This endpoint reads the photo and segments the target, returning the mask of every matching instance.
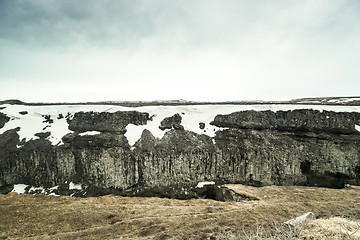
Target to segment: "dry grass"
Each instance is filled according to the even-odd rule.
[[[263,224],[256,225],[253,230],[244,231],[236,235],[232,234],[224,234],[217,239],[238,240],[257,240],[261,239],[270,240],[291,240],[289,239],[298,240],[303,239],[321,240],[325,239],[332,240],[360,240],[360,220],[356,221],[338,217],[332,217],[334,218],[309,220],[301,224],[294,227],[283,223],[273,223],[270,230],[265,230]]]
[[[333,217],[328,219],[319,219],[311,221],[306,225],[306,228],[302,228],[299,235],[304,236],[312,236],[317,239],[345,239],[360,240],[360,221],[358,220],[356,221],[338,217]]]
[[[59,197],[39,195],[20,195],[14,194],[0,195],[0,239],[219,239],[226,237],[230,239],[245,233],[249,234],[261,231],[265,233],[274,230],[274,226],[280,226],[280,223],[309,211],[316,213],[322,218],[311,222],[304,227],[296,230],[296,236],[311,239],[334,239],[339,232],[339,222],[333,227],[324,223],[340,221],[336,216],[351,217],[354,221],[341,222],[344,231],[342,235],[346,237],[356,226],[360,217],[360,189],[355,187],[340,190],[321,188],[297,187],[279,187],[273,186],[258,188],[240,185],[226,185],[237,192],[259,198],[259,201],[236,202],[220,202],[204,199],[183,200],[152,198],[133,198],[110,195],[96,198],[79,198],[63,196]],[[358,239],[356,233],[350,239]],[[321,231],[326,234],[317,236]]]

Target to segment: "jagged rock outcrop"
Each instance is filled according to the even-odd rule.
[[[150,120],[149,114],[135,111],[126,112],[104,113],[82,112],[76,113],[72,119],[68,118],[69,129],[76,131],[63,137],[64,145],[54,146],[46,138],[48,133],[38,133],[39,139],[23,142],[19,141],[18,129],[6,131],[0,137],[0,188],[8,189],[10,185],[18,183],[48,187],[60,185],[70,182],[82,183],[84,190],[80,195],[95,195],[109,193],[114,193],[132,196],[137,195],[146,195],[178,197],[183,199],[202,194],[192,190],[199,181],[214,181],[218,184],[227,183],[243,183],[257,186],[274,184],[279,185],[305,185],[335,187],[341,187],[346,183],[360,185],[360,133],[354,129],[355,124],[359,125],[360,117],[358,113],[342,113],[308,110],[296,110],[295,111],[263,112],[249,111],[237,112],[227,115],[217,115],[212,124],[226,129],[217,131],[215,137],[195,133],[176,126],[181,126],[181,115],[167,118],[160,124],[167,130],[161,139],[154,137],[150,131],[145,129],[140,138],[132,148],[124,134],[128,124],[142,125]],[[80,135],[79,132],[100,131],[98,135]],[[65,189],[59,193],[67,193]]]
[[[181,129],[183,130],[184,128],[181,124],[182,118],[179,113],[174,115],[166,118],[162,121],[161,122],[159,127],[161,130],[170,129]]]
[[[360,113],[352,112],[340,112],[309,110],[277,111],[279,112],[265,111],[255,111],[251,110],[249,111],[235,112],[228,115],[217,115],[212,123],[214,125],[219,127],[240,128],[238,129],[273,130],[295,132],[320,132],[340,134],[345,134],[358,133],[355,129],[355,124],[360,125]]]
[[[114,113],[104,112],[79,112],[74,114],[73,118],[68,118],[69,129],[78,132],[94,131],[107,132],[117,132],[121,134],[125,133],[127,124],[142,125],[146,124],[148,120],[151,120],[148,113],[139,112],[135,111],[119,111]]]
[[[5,124],[5,123],[9,121],[11,119],[9,117],[2,113],[0,113],[0,128],[2,128]]]

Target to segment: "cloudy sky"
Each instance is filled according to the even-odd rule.
[[[63,0],[0,0],[0,99],[19,99],[25,101],[42,101],[46,102],[63,101],[134,100],[162,100],[175,99],[220,101],[225,100],[276,100],[320,96],[360,96],[360,1],[356,0],[165,0],[89,0],[85,1]]]

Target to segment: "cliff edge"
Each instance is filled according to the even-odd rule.
[[[340,188],[347,184],[360,185],[360,114],[356,111],[337,111],[305,109],[265,111],[231,109],[226,105],[226,114],[219,114],[209,106],[194,110],[194,106],[189,107],[193,114],[183,107],[175,107],[168,113],[156,113],[153,108],[122,109],[115,111],[77,111],[72,113],[66,108],[40,115],[40,107],[17,106],[16,111],[7,104],[0,114],[0,186],[1,192],[11,191],[16,184],[26,184],[26,192],[36,189],[30,186],[40,186],[44,189],[52,189],[55,194],[75,194],[79,196],[90,196],[111,193],[134,196],[155,196],[178,197],[184,199],[199,196],[198,182],[211,181],[217,184],[230,183],[239,183],[257,186],[272,185],[301,185]],[[32,121],[34,116],[41,118],[43,127],[31,137],[24,137],[25,129],[34,129],[26,125],[16,126],[16,122],[23,118]],[[61,141],[55,140],[55,130],[61,126],[65,127]],[[129,138],[135,128],[138,137],[135,142]],[[198,129],[186,127],[190,123]],[[211,118],[206,112],[212,112]]]

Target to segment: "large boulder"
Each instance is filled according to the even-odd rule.
[[[162,130],[169,129],[178,129],[183,130],[184,128],[181,124],[182,118],[179,114],[175,114],[174,116],[168,117],[161,121],[159,128]]]

